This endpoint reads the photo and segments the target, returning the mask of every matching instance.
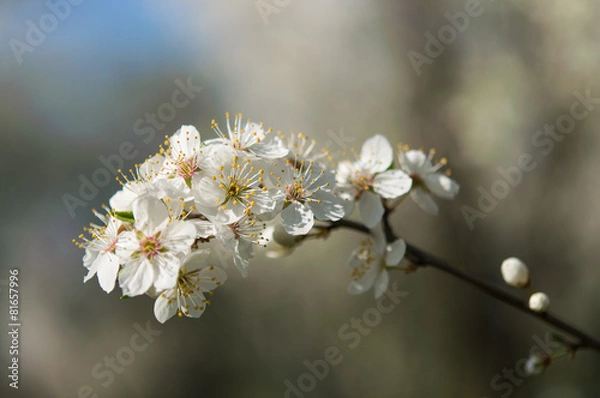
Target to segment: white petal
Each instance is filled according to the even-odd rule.
[[[183,253],[187,254],[190,250],[191,245],[193,244],[196,236],[196,229],[194,225],[188,222],[175,220],[168,224],[161,237],[161,241],[168,250],[177,253]]]
[[[284,145],[280,138],[273,134],[268,134],[265,140],[251,146],[251,151],[256,155],[266,159],[275,159],[284,157],[288,155],[289,151]]]
[[[312,228],[314,224],[314,216],[312,211],[306,206],[298,202],[294,202],[281,212],[282,225],[286,232],[292,235],[306,235]]]
[[[397,266],[400,262],[404,256],[406,252],[406,244],[403,239],[399,239],[387,246],[386,251],[385,261],[387,266]]]
[[[176,289],[169,289],[169,290],[162,292],[157,298],[154,305],[154,313],[156,318],[160,323],[164,323],[169,319],[174,316],[177,311]]]
[[[384,294],[388,287],[389,281],[389,277],[388,272],[384,269],[381,270],[381,271],[374,282],[374,289],[375,299],[379,298]]]
[[[424,180],[425,186],[435,195],[445,199],[453,199],[457,195],[459,190],[459,186],[456,182],[451,179],[446,175],[441,173],[435,173],[427,176]]]
[[[410,191],[412,184],[412,180],[406,173],[401,170],[389,170],[375,176],[373,186],[374,191],[386,199],[394,199]]]
[[[158,198],[146,195],[137,199],[132,205],[136,228],[148,234],[152,232],[168,219],[169,215],[167,208]]]
[[[193,187],[194,196],[197,204],[202,207],[206,207],[213,208],[221,204],[224,199],[225,195],[220,187],[218,182],[214,181],[211,177],[206,176],[201,179]]]
[[[196,250],[186,256],[181,267],[186,269],[188,273],[191,271],[205,267],[210,254],[210,250]]]
[[[191,223],[196,229],[196,233],[197,237],[206,238],[210,236],[215,236],[216,232],[215,225],[211,222],[206,220],[196,219],[188,219],[187,222]]]
[[[145,260],[141,261],[126,263],[118,276],[119,284],[123,291],[123,295],[129,296],[131,297],[143,294],[151,287],[153,282],[155,273],[154,271],[154,267]]]
[[[372,228],[380,222],[385,210],[381,201],[380,196],[370,191],[366,191],[361,194],[359,201],[359,210],[361,218],[363,222],[368,228]]]
[[[225,271],[219,267],[213,266],[208,266],[199,271],[198,277],[198,284],[203,292],[208,292],[213,290],[224,283],[227,279],[227,275]]]
[[[110,198],[109,203],[110,207],[115,210],[124,212],[128,211],[132,211],[132,206],[133,202],[137,199],[137,194],[130,190],[123,187],[122,189],[118,191]]]
[[[361,151],[361,161],[368,165],[369,169],[374,173],[383,172],[392,164],[393,158],[393,150],[387,138],[381,135],[376,135],[364,142]]]
[[[318,191],[310,197],[311,199],[320,200],[320,203],[313,201],[309,202],[309,206],[313,212],[317,220],[323,220],[336,221],[344,217],[344,201],[327,192]]]
[[[401,154],[399,158],[402,168],[410,174],[417,174],[422,176],[429,174],[433,166],[432,166],[431,162],[427,159],[427,155],[423,152],[419,150],[410,150],[406,152]]]
[[[436,215],[438,214],[438,206],[435,202],[430,194],[420,187],[418,187],[411,190],[410,194],[412,198],[419,207],[425,211],[431,214]]]
[[[98,280],[101,287],[105,292],[110,293],[114,288],[117,276],[119,269],[119,261],[117,256],[110,253],[107,253],[102,256],[102,263],[98,269]]]

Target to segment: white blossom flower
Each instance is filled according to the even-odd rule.
[[[379,226],[371,230],[372,236],[361,242],[361,246],[353,252],[349,264],[352,270],[352,281],[348,287],[348,293],[354,295],[361,294],[373,288],[376,300],[384,294],[388,287],[389,282],[388,267],[395,267],[399,265],[404,257],[406,250],[406,245],[403,239],[399,239],[389,244],[386,243],[381,224]]]
[[[233,155],[228,151],[214,152],[212,161],[216,169],[210,172],[212,175],[205,176],[193,188],[195,199],[198,209],[212,221],[227,224],[237,221],[250,212],[260,214],[272,211],[277,203],[264,184],[264,169],[255,167],[254,164],[261,164],[260,162],[246,157]]]
[[[529,271],[526,265],[520,259],[513,257],[505,259],[501,266],[501,271],[504,281],[509,285],[514,287],[521,288],[529,286]]]
[[[229,251],[233,253],[233,260],[235,265],[241,273],[243,277],[247,277],[249,260],[254,257],[254,245],[266,246],[267,240],[263,233],[266,227],[265,224],[253,216],[244,216],[239,220],[230,224],[216,224],[216,235],[224,247]]]
[[[545,293],[541,292],[536,292],[531,295],[529,299],[528,305],[531,310],[537,312],[545,312],[550,304],[550,299]]]
[[[187,256],[178,272],[178,278],[175,286],[160,293],[156,299],[154,307],[154,313],[157,320],[161,323],[165,322],[177,313],[180,317],[184,315],[188,317],[199,318],[210,304],[210,301],[205,298],[204,293],[212,295],[215,288],[223,284],[227,278],[225,271],[212,265],[208,265],[206,261],[208,255],[208,251],[195,251]]]
[[[202,176],[201,171],[208,167],[208,162],[202,148],[202,143],[200,134],[194,126],[183,125],[172,137],[168,138],[169,147],[166,152],[167,155],[162,168],[161,172],[174,187],[181,192],[189,193],[191,188]]]
[[[358,201],[361,219],[368,228],[372,228],[379,223],[384,213],[384,208],[380,198],[395,199],[411,191],[412,179],[403,170],[388,170],[393,161],[393,150],[387,139],[379,134],[364,142],[359,159],[355,162],[343,161],[338,164],[337,172],[338,196],[348,201],[346,210],[347,214],[351,212],[353,201]]]
[[[271,172],[271,177],[277,188],[282,189],[284,205],[281,214],[282,226],[286,232],[292,235],[305,235],[313,228],[315,218],[322,221],[336,221],[344,217],[344,208],[341,200],[333,195],[332,190],[335,183],[335,175],[313,161],[299,160],[297,156],[295,161],[290,166],[287,162],[280,165],[280,169],[276,172]]]
[[[229,113],[226,113],[227,123],[227,134],[224,134],[215,120],[212,121],[211,126],[220,138],[211,141],[211,143],[220,143],[228,146],[238,151],[242,151],[255,156],[266,159],[275,159],[287,156],[288,152],[280,138],[270,130],[265,132],[262,124],[252,123],[249,118],[247,122],[242,128],[242,114],[235,115],[235,119],[232,126],[230,122]]]
[[[81,248],[85,248],[85,254],[83,260],[83,265],[88,269],[88,273],[84,278],[84,282],[90,280],[93,276],[97,275],[99,284],[105,292],[110,293],[114,288],[120,264],[119,258],[115,252],[118,239],[123,223],[110,214],[109,209],[106,209],[108,214],[105,216],[93,210],[97,217],[105,224],[101,226],[90,224],[90,228],[83,229],[90,234],[91,239],[86,239],[83,234],[78,237],[83,239],[83,243],[74,242]]]
[[[116,251],[123,264],[123,268],[119,274],[119,283],[125,296],[136,296],[145,293],[151,287],[161,290],[172,288],[175,284],[181,261],[181,257],[189,253],[196,236],[196,228],[190,223],[170,218],[167,208],[162,202],[152,196],[144,196],[133,202],[133,213],[135,221],[133,230],[122,232],[118,241]]]
[[[410,194],[413,199],[423,210],[432,214],[437,214],[439,209],[437,203],[432,199],[432,194],[443,199],[452,199],[459,193],[459,185],[445,174],[438,171],[448,162],[443,157],[439,163],[433,165],[432,161],[435,151],[430,149],[429,156],[419,150],[401,150],[398,157],[401,167],[413,180],[413,186]]]
[[[131,212],[133,202],[140,197],[146,195],[150,195],[162,200],[167,197],[178,197],[177,191],[164,183],[159,174],[165,160],[162,155],[155,155],[145,160],[144,164],[136,166],[136,173],[129,169],[132,179],[129,178],[119,170],[123,179],[117,178],[122,186],[121,190],[117,191],[109,200],[110,207],[114,210],[120,212]]]
[[[316,146],[316,140],[308,138],[305,134],[292,132],[286,135],[278,131],[278,134],[284,145],[289,151],[286,159],[290,162],[294,162],[298,160],[316,161],[326,157],[328,153],[324,152],[315,152],[314,150]]]

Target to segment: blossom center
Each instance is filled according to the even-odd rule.
[[[145,257],[150,258],[154,257],[162,251],[163,247],[161,243],[156,236],[149,236],[151,237],[146,237],[140,241],[140,251]]]

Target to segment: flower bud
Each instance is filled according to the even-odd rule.
[[[525,371],[528,376],[541,374],[549,365],[552,359],[547,355],[543,355],[535,354],[530,356],[527,361],[525,365]]]
[[[527,287],[529,284],[529,271],[526,265],[520,260],[514,257],[512,257],[507,259],[502,263],[501,268],[502,275],[504,280],[508,285],[519,288]]]
[[[550,303],[549,297],[544,293],[540,292],[536,292],[530,296],[529,303],[529,308],[536,312],[545,312],[548,307]]]

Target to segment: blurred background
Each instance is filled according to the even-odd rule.
[[[303,362],[320,360],[329,346],[339,347],[343,360],[307,393],[289,392],[287,397],[600,397],[600,355],[582,350],[574,361],[559,360],[538,378],[506,377],[552,329],[431,268],[392,276],[399,289],[408,293],[353,349],[338,336],[340,328],[376,305],[371,294],[355,297],[345,294],[350,277],[346,258],[362,237],[354,232],[337,231],[327,241],[309,242],[289,257],[274,260],[258,254],[245,281],[234,270],[201,320],[175,319],[161,326],[153,318],[151,298],[120,301],[118,290],[107,296],[93,280],[83,285],[82,254],[71,242],[93,218],[90,209],[107,202],[119,185],[99,170],[123,160],[125,170],[156,151],[158,145],[182,124],[194,124],[205,137],[212,137],[210,119],[223,120],[225,111],[239,112],[283,132],[301,131],[335,152],[359,145],[374,132],[418,148],[434,148],[447,159],[461,190],[457,200],[442,203],[439,217],[429,216],[408,199],[393,217],[394,227],[405,239],[491,281],[502,284],[499,267],[504,258],[517,255],[531,267],[534,287],[549,294],[554,312],[600,339],[599,246],[600,186],[598,167],[600,104],[577,105],[578,113],[588,112],[556,140],[537,132],[566,118],[579,94],[600,97],[599,9],[597,1],[462,1],[256,0],[208,2],[108,1],[3,1],[0,5],[0,77],[1,169],[0,302],[6,305],[8,269],[19,268],[21,311],[20,389],[17,394],[2,381],[2,396],[51,397],[282,397],[308,369]],[[497,170],[516,166],[523,153],[533,155],[536,165],[494,208],[469,226],[462,213],[467,205],[477,210],[482,188],[488,192],[500,176]],[[143,350],[131,351],[132,336],[149,326],[155,333]],[[111,372],[103,361],[118,354],[127,365]],[[5,331],[0,356],[6,373],[9,359]],[[82,182],[94,179],[102,184],[80,192]],[[7,325],[7,310],[2,309],[0,319]]]

